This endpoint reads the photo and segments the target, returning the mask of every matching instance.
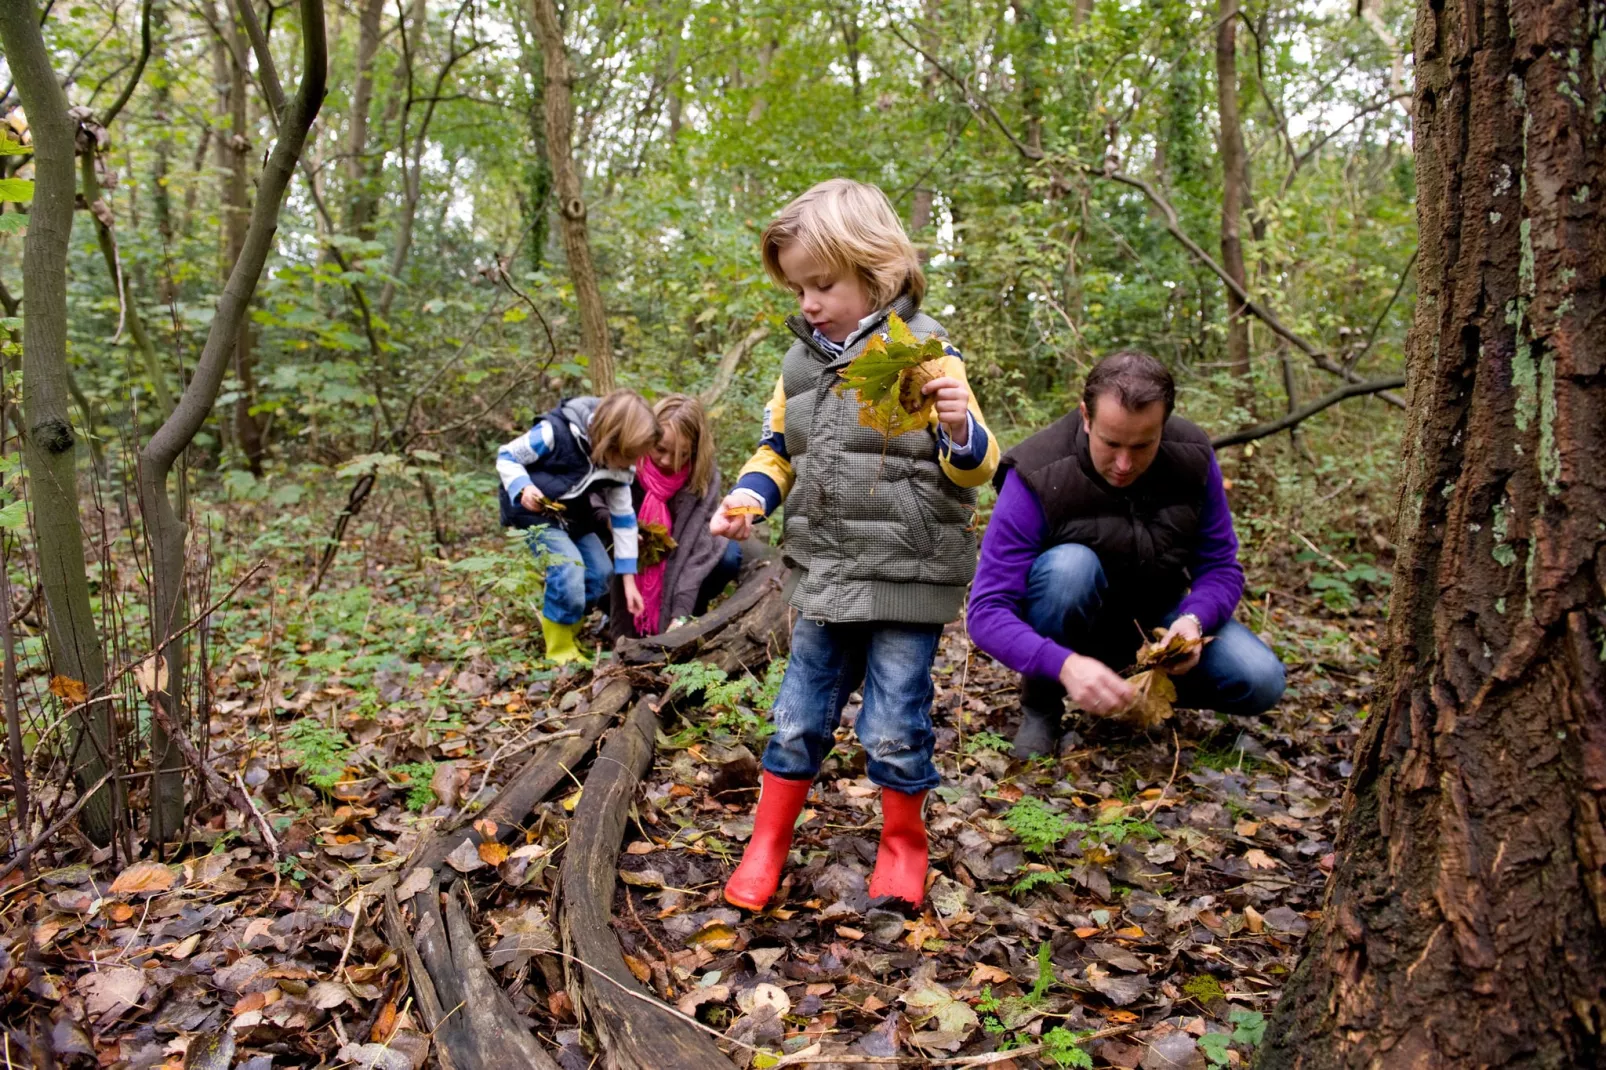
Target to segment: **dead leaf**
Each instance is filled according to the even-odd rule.
[[[934,981],[920,987],[914,987],[904,993],[900,998],[913,1016],[932,1019],[936,1022],[937,1029],[943,1032],[967,1035],[980,1024],[976,1011],[968,1004]]]
[[[685,939],[688,946],[702,947],[712,951],[725,951],[735,948],[739,939],[739,933],[734,927],[722,921],[715,920],[707,923]]]
[[[385,1042],[396,1029],[398,1020],[398,1008],[394,999],[386,1002],[374,1024],[370,1033],[370,1040],[381,1043]]]
[[[1090,966],[1087,971],[1089,982],[1094,989],[1118,1006],[1125,1006],[1131,1004],[1147,992],[1149,985],[1147,978],[1143,974],[1111,975],[1105,971],[1096,967]]]
[[[1126,710],[1116,715],[1116,719],[1145,730],[1154,728],[1173,715],[1173,704],[1177,698],[1175,685],[1166,673],[1157,669],[1150,669],[1136,674],[1128,679],[1135,692],[1134,700]]]
[[[346,1044],[339,1050],[338,1058],[341,1062],[349,1064],[359,1070],[412,1070],[412,1061],[406,1054],[381,1043],[369,1043],[367,1044]]]
[[[85,1000],[85,1009],[92,1017],[110,1017],[138,1004],[144,985],[144,975],[140,969],[118,965],[87,974],[78,980],[76,987]]]
[[[1252,848],[1245,853],[1244,860],[1251,868],[1266,870],[1279,868],[1279,862],[1258,848]]]
[[[655,521],[639,525],[638,567],[650,567],[664,561],[678,546],[678,542],[672,536],[668,527]]]
[[[398,900],[404,901],[411,898],[429,887],[433,876],[432,871],[426,867],[419,866],[407,871],[396,893]]]
[[[232,1028],[225,1026],[216,1030],[190,1037],[183,1062],[183,1070],[228,1070],[233,1064],[236,1045]]]
[[[641,983],[646,984],[650,982],[652,974],[651,968],[645,961],[632,955],[625,953],[623,957],[628,969]]]
[[[49,684],[51,693],[71,704],[81,704],[88,701],[88,691],[86,685],[81,681],[65,676],[58,675],[52,677]]]
[[[1141,645],[1137,655],[1137,664],[1140,669],[1156,669],[1168,673],[1178,668],[1211,640],[1211,636],[1191,639],[1179,633],[1171,634],[1167,640],[1165,629],[1155,628],[1155,641]]]
[[[133,670],[136,682],[144,694],[149,695],[166,689],[168,685],[168,669],[166,660],[158,655],[152,655],[137,664]]]
[[[460,873],[470,873],[486,866],[486,863],[479,853],[478,846],[470,839],[465,839],[446,856],[447,863]]]
[[[133,864],[122,871],[111,885],[110,895],[152,895],[171,890],[175,880],[175,873],[168,866],[152,861],[141,861]]]
[[[510,852],[507,846],[499,842],[490,841],[478,844],[477,849],[480,858],[488,865],[497,866],[507,860]]]

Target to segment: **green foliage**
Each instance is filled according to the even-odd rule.
[[[1004,815],[1005,822],[1028,852],[1041,855],[1048,854],[1075,829],[1076,823],[1048,807],[1035,797],[1026,796],[1014,804]]]
[[[1255,1047],[1262,1043],[1266,1027],[1266,1020],[1261,1012],[1234,1007],[1229,1016],[1229,1022],[1234,1026],[1231,1033],[1207,1033],[1198,1038],[1198,1046],[1211,1066],[1216,1067],[1229,1065],[1228,1049],[1233,1045],[1249,1048]]]
[[[1027,998],[1030,1002],[1035,1003],[1042,1001],[1056,981],[1053,971],[1051,959],[1051,945],[1045,941],[1040,943],[1036,957],[1037,975]]]
[[[1126,816],[1121,807],[1112,806],[1101,809],[1092,823],[1075,821],[1051,809],[1032,796],[1025,796],[1006,812],[1003,819],[1028,852],[1040,855],[1047,855],[1072,833],[1084,833],[1080,843],[1083,850],[1097,844],[1118,845],[1133,837],[1151,840],[1159,838],[1160,832],[1149,821]],[[1026,885],[1032,887],[1049,881],[1041,879]]]
[[[769,662],[762,682],[748,673],[732,680],[725,670],[701,661],[671,664],[665,669],[673,682],[669,693],[700,694],[702,707],[715,713],[713,718],[701,725],[693,725],[675,741],[679,746],[687,742],[686,733],[695,736],[707,731],[730,733],[740,739],[762,742],[775,730],[770,721],[754,710],[766,710],[772,706],[784,675],[787,658],[779,658]]]
[[[983,750],[989,750],[1001,753],[1009,753],[1012,749],[1012,743],[1008,738],[990,731],[981,731],[966,736],[964,749],[967,754],[974,754]]]
[[[1044,1034],[1042,1040],[1044,1057],[1055,1065],[1062,1068],[1092,1068],[1094,1064],[1091,1054],[1082,1047],[1083,1042],[1091,1035],[1092,1031],[1072,1031],[1063,1027],[1055,1027]]]
[[[434,762],[404,763],[388,770],[391,777],[407,788],[406,807],[413,812],[422,812],[434,802],[435,796],[431,783],[436,767]]]
[[[339,730],[325,725],[310,717],[303,717],[286,728],[282,735],[285,755],[302,771],[309,783],[326,791],[332,790],[340,781],[353,754],[353,749],[347,736]]]
[[[1053,868],[1030,869],[1010,887],[1011,894],[1021,894],[1041,888],[1066,883],[1066,874]]]

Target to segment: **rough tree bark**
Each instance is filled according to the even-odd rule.
[[[378,197],[377,171],[368,158],[368,118],[373,96],[373,70],[380,40],[382,14],[385,0],[363,0],[359,13],[359,29],[355,76],[349,120],[346,168],[348,186],[344,232],[365,240],[373,239]]]
[[[252,155],[246,93],[248,42],[228,4],[222,10],[221,30],[230,38],[226,52],[228,76],[226,95],[231,137],[219,140],[219,164],[224,170],[222,195],[225,241],[220,278],[226,283],[244,244],[250,214],[249,163]],[[248,315],[241,320],[234,348],[234,371],[240,385],[232,411],[234,438],[253,475],[261,477],[264,452],[261,424],[251,410],[255,400],[254,367],[255,327]]]
[[[571,94],[573,75],[561,25],[552,0],[531,0],[534,27],[542,47],[544,75],[544,116],[549,160],[552,170],[570,279],[575,289],[581,322],[581,349],[589,360],[590,379],[597,394],[605,394],[615,387],[615,370],[605,310],[590,247],[587,224],[587,211],[572,145],[573,104]]]
[[[150,696],[182,730],[187,721],[182,705],[185,643],[166,639],[185,623],[183,602],[186,530],[169,497],[168,478],[175,463],[211,411],[271,245],[285,192],[325,93],[327,57],[323,0],[300,0],[303,69],[299,89],[281,116],[278,136],[262,171],[243,246],[218,300],[206,342],[191,378],[175,408],[140,452],[138,474],[139,502],[150,541],[153,601],[153,639],[166,670],[165,684]],[[153,731],[153,766],[159,771],[152,788],[151,837],[156,843],[178,831],[184,815],[182,779],[173,769],[177,762],[173,741],[157,726]]]
[[[1413,402],[1402,462],[1397,561],[1385,670],[1344,803],[1336,866],[1320,923],[1271,1023],[1261,1067],[1574,1067],[1602,1065],[1606,1010],[1606,526],[1606,249],[1606,69],[1606,0],[1420,0],[1415,31],[1420,290],[1407,364]]]
[[[1240,288],[1247,289],[1247,278],[1240,231],[1245,195],[1246,154],[1238,106],[1238,85],[1236,55],[1238,0],[1219,0],[1215,55],[1218,89],[1218,109],[1220,125],[1220,153],[1223,169],[1221,244],[1223,266]],[[1228,323],[1227,348],[1228,363],[1234,374],[1246,383],[1251,372],[1249,346],[1248,321],[1243,300],[1229,286],[1227,296]]]
[[[53,673],[81,681],[92,694],[104,685],[104,655],[90,600],[76,478],[76,440],[68,417],[66,267],[75,196],[75,129],[39,28],[38,12],[34,0],[10,0],[0,5],[0,40],[29,120],[33,142],[35,191],[24,248],[23,272],[27,312],[23,328],[23,368],[24,454],[32,500],[39,572],[47,608],[48,646]],[[110,769],[111,715],[107,702],[81,706],[74,716],[71,766],[80,791],[100,782]],[[97,791],[82,812],[82,828],[97,843],[110,843],[114,829],[114,790],[108,786]]]

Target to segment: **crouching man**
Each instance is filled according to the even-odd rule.
[[[1079,408],[1005,454],[996,479],[1000,494],[985,534],[966,621],[973,643],[1022,676],[1022,720],[1013,744],[1019,757],[1055,752],[1066,694],[1086,712],[1104,716],[1127,708],[1134,692],[1117,672],[1133,663],[1136,649],[1151,627],[1211,641],[1175,674],[1179,706],[1253,715],[1270,709],[1284,692],[1284,669],[1274,653],[1232,615],[1243,593],[1244,577],[1220,468],[1204,431],[1173,413],[1176,386],[1166,367],[1148,354],[1125,350],[1101,360],[1088,376]]]

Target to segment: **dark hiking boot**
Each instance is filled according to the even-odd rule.
[[[1047,713],[1023,705],[1021,723],[1013,739],[1014,756],[1023,760],[1047,755],[1052,757],[1056,752],[1060,729],[1061,715],[1059,711]]]

